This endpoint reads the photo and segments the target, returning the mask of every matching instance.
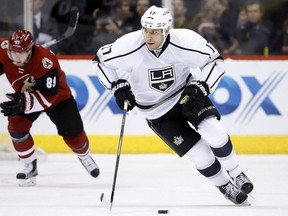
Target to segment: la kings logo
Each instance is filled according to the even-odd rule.
[[[155,90],[161,92],[166,92],[175,82],[174,68],[173,66],[169,66],[164,68],[150,69],[148,70],[149,74],[149,79],[150,87]]]

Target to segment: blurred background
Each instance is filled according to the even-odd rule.
[[[124,34],[141,28],[140,21],[141,16],[149,6],[154,5],[166,7],[174,14],[174,28],[187,28],[195,31],[202,35],[220,51],[224,55],[288,55],[288,0],[175,0],[57,0],[1,0],[0,27],[0,37],[9,37],[16,28],[24,28],[32,31],[37,43],[42,44],[62,34],[66,29],[69,22],[69,13],[72,6],[78,6],[80,13],[78,26],[74,35],[63,43],[56,45],[50,48],[57,54],[70,55],[94,55],[99,47],[105,44],[110,43]]]

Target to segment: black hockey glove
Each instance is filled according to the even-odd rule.
[[[7,98],[11,99],[10,100],[5,102],[2,102],[0,105],[1,109],[1,113],[3,113],[5,117],[6,116],[14,115],[16,114],[23,113],[25,109],[25,98],[23,93],[9,93],[11,94],[6,94]]]
[[[124,108],[124,101],[127,100],[128,100],[128,107],[127,111],[131,110],[135,107],[136,103],[135,97],[132,92],[131,89],[130,85],[128,81],[123,79],[120,79],[116,81],[118,82],[113,82],[111,85],[111,91],[113,92],[116,99],[116,101],[119,107],[123,110]]]
[[[210,93],[208,85],[203,81],[194,81],[186,87],[183,92],[181,97],[180,104],[182,104],[182,113],[185,114],[193,113],[196,114],[204,107],[206,99]]]

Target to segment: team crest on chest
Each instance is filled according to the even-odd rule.
[[[150,69],[148,70],[149,76],[149,83],[151,88],[157,91],[164,92],[166,92],[175,82],[175,77],[174,66],[167,66],[169,67],[162,68]]]
[[[33,87],[36,85],[36,81],[33,76],[29,76],[24,82],[23,80],[23,84],[21,90],[22,94],[24,92],[31,92]]]
[[[49,69],[53,67],[53,62],[49,59],[45,57],[45,58],[42,59],[42,63],[44,68]]]

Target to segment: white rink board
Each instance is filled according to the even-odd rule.
[[[222,115],[222,121],[230,135],[288,135],[288,105],[287,101],[288,85],[288,61],[272,60],[225,60],[227,69],[226,76],[221,80],[221,86],[213,93],[212,98],[217,104]],[[113,95],[103,89],[92,69],[91,60],[74,60],[60,60],[61,65],[66,74],[74,95],[77,100],[87,133],[94,135],[118,135],[119,133],[122,115],[114,101]],[[125,131],[126,135],[152,135],[153,133],[148,127],[144,118],[138,110],[134,109],[133,111],[128,113]],[[32,133],[41,135],[52,134],[56,134],[56,128],[44,113],[35,123],[32,129]],[[6,100],[4,94],[11,91],[11,87],[8,84],[5,76],[0,76],[0,101]],[[6,132],[7,122],[6,118],[0,115],[0,133]]]

